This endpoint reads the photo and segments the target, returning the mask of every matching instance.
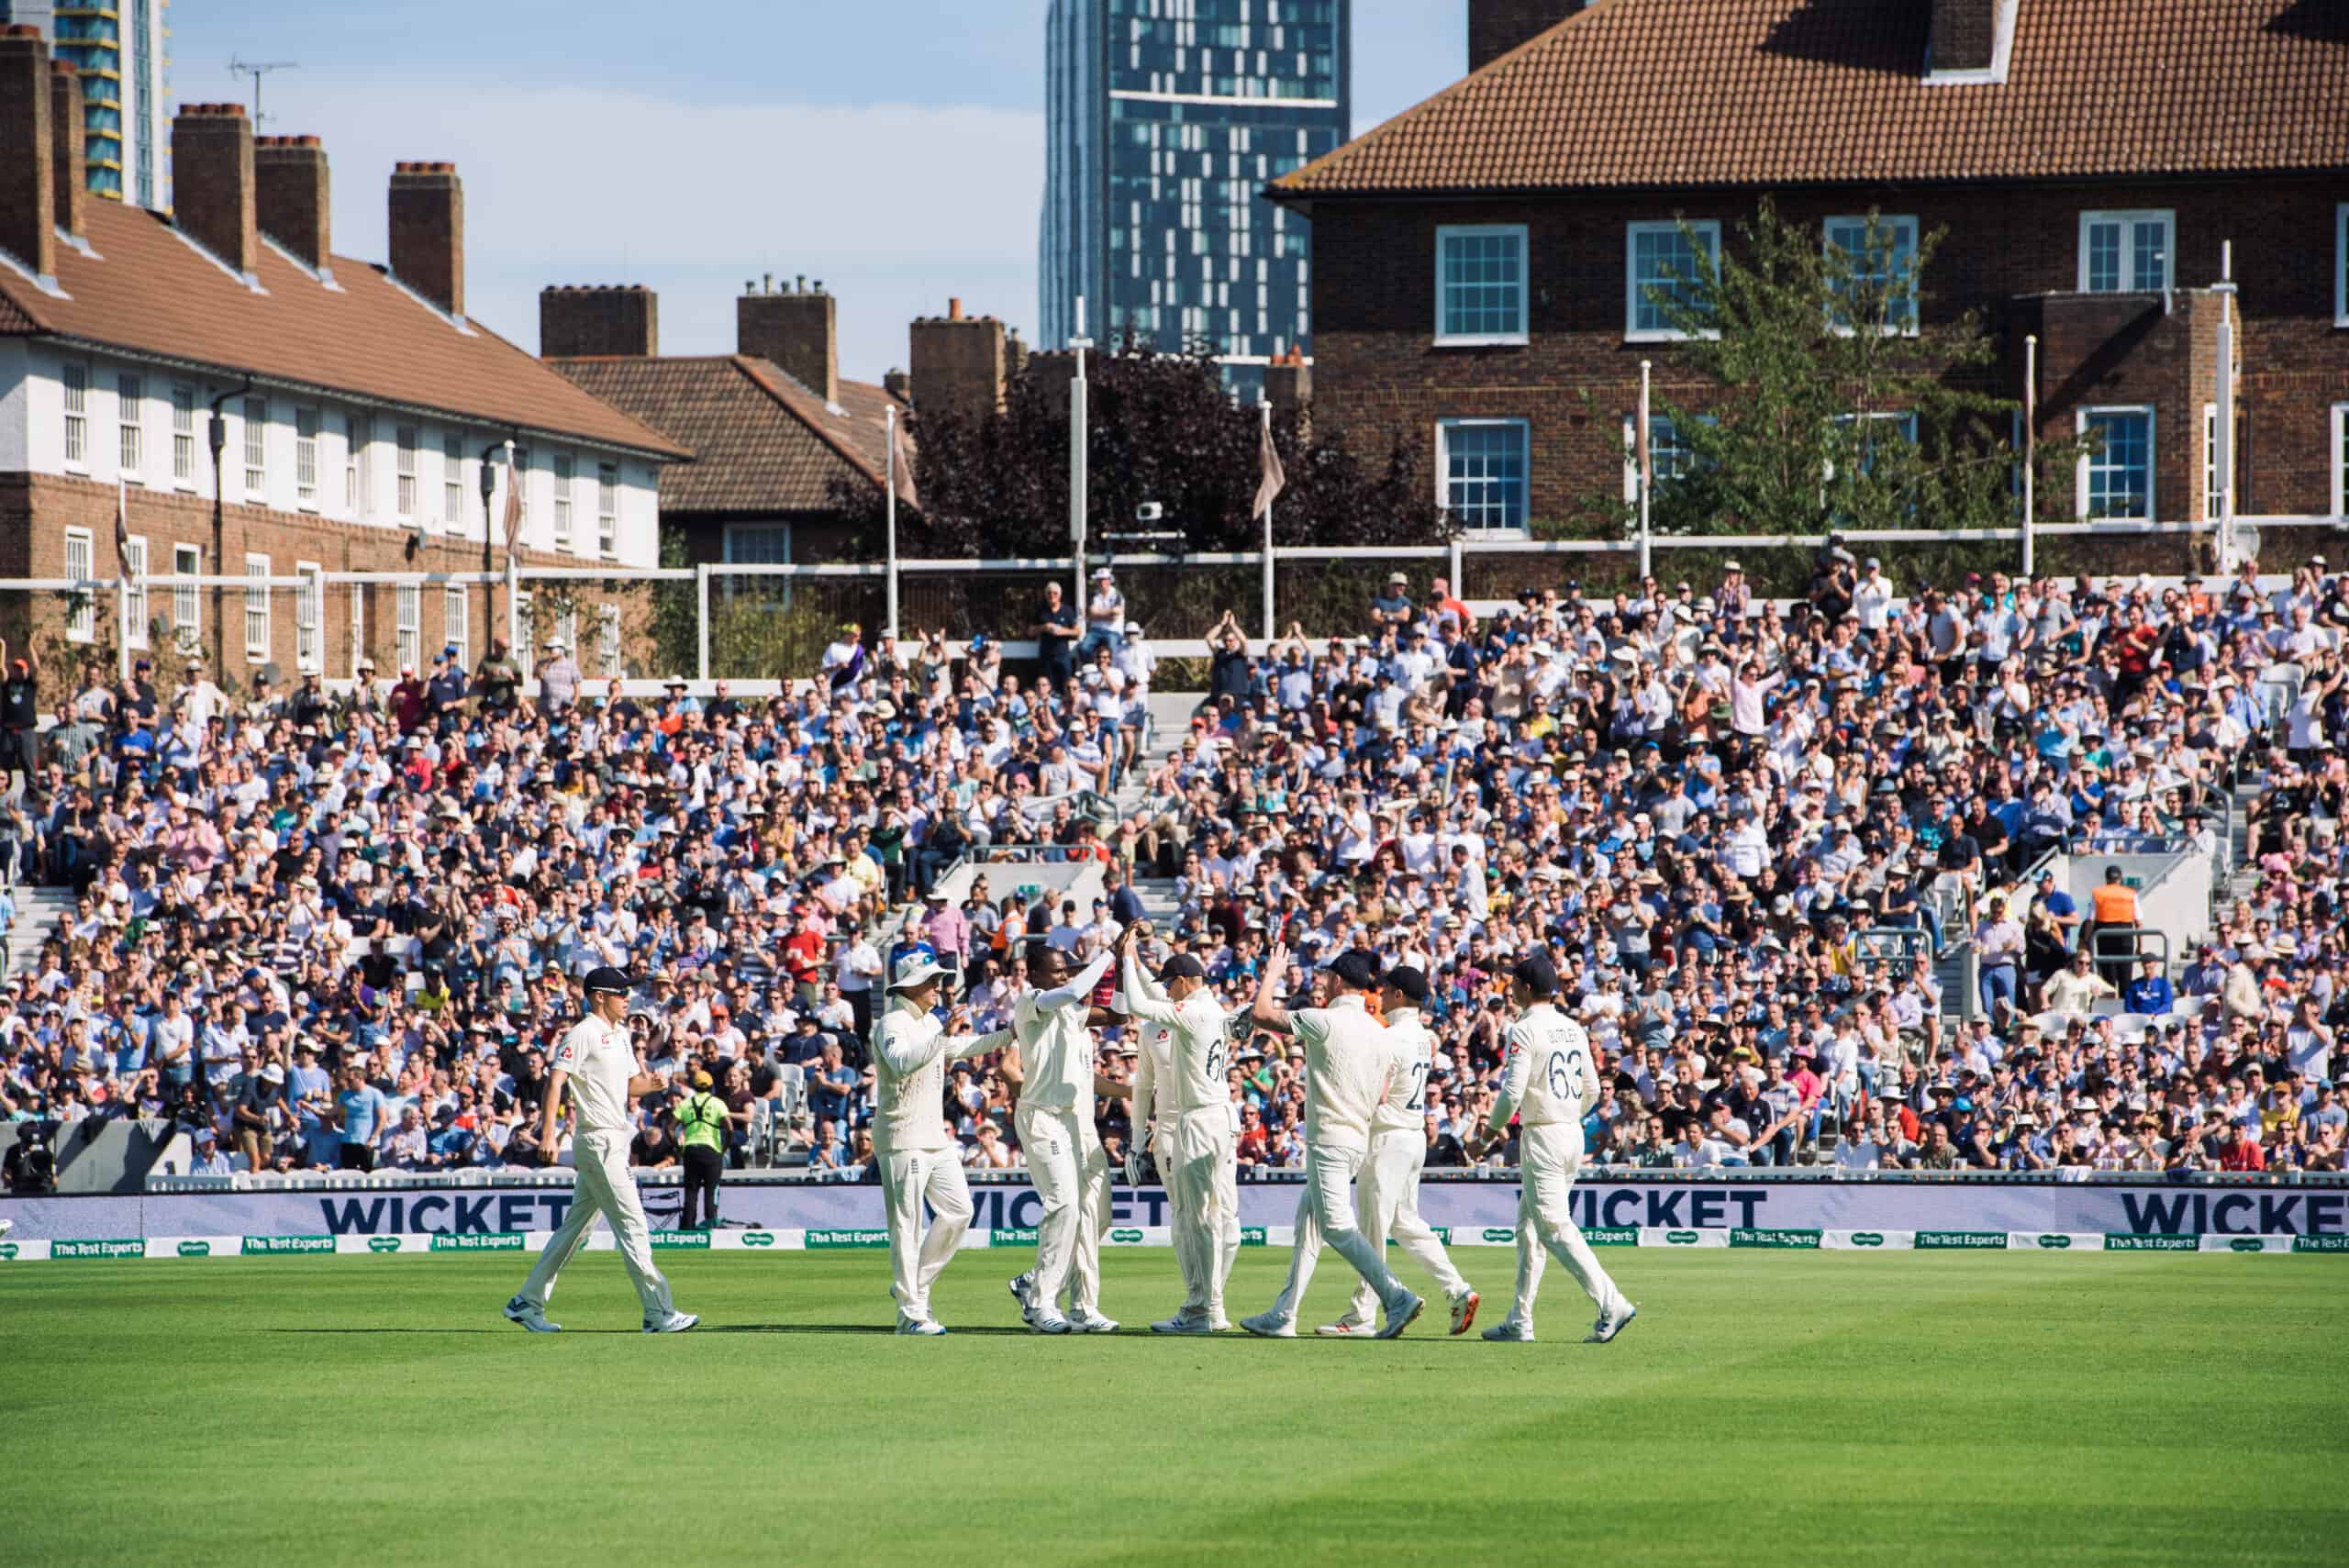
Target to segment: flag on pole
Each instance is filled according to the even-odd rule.
[[[889,462],[895,493],[901,503],[918,511],[919,504],[912,457],[906,445],[903,416],[889,422]]]
[[[130,590],[130,549],[127,512],[127,484],[118,477],[117,493],[117,506],[115,521],[115,540],[117,551],[118,587],[126,595]]]
[[[1636,458],[1640,485],[1642,493],[1647,493],[1652,484],[1652,455],[1650,424],[1643,399],[1643,405],[1635,433]]]
[[[509,445],[507,487],[504,521],[506,549],[510,552],[518,547],[524,516],[521,490],[521,478],[518,473],[514,453]]]
[[[1260,443],[1261,476],[1252,515],[1262,516],[1267,513],[1276,498],[1286,489],[1286,473],[1273,439],[1269,417],[1262,422]]]

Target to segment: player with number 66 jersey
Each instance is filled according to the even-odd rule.
[[[1637,1312],[1604,1271],[1569,1214],[1568,1196],[1583,1156],[1582,1117],[1600,1093],[1592,1046],[1581,1024],[1556,1009],[1557,975],[1547,952],[1536,951],[1515,965],[1510,998],[1521,1014],[1507,1033],[1502,1084],[1490,1112],[1488,1134],[1476,1152],[1479,1159],[1506,1140],[1508,1118],[1515,1113],[1520,1126],[1520,1194],[1516,1241],[1519,1263],[1514,1301],[1507,1319],[1484,1333],[1487,1340],[1531,1340],[1533,1307],[1547,1254],[1558,1258],[1600,1310],[1587,1341],[1610,1341]]]

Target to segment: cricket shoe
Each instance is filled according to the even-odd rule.
[[[0,1218],[0,1238],[5,1238],[14,1228],[14,1219]]]
[[[1096,1334],[1107,1334],[1118,1332],[1119,1326],[1118,1322],[1097,1311],[1081,1309],[1069,1314],[1068,1322],[1072,1330],[1078,1333]]]
[[[1037,1332],[1049,1335],[1064,1335],[1073,1331],[1073,1327],[1068,1318],[1048,1306],[1023,1309],[1023,1319],[1030,1328]]]
[[[1206,1336],[1218,1331],[1208,1320],[1178,1315],[1170,1318],[1153,1321],[1150,1327],[1153,1333],[1168,1335]]]
[[[1609,1343],[1626,1328],[1637,1315],[1637,1306],[1620,1296],[1615,1306],[1598,1318],[1585,1343]]]
[[[930,1318],[917,1318],[901,1312],[895,1331],[898,1335],[933,1337],[945,1335],[948,1330],[941,1325]]]
[[[1480,1301],[1478,1294],[1472,1289],[1450,1299],[1451,1334],[1456,1336],[1464,1334],[1473,1326]]]
[[[1417,1318],[1424,1309],[1425,1300],[1415,1294],[1407,1293],[1408,1306],[1400,1310],[1391,1306],[1387,1308],[1386,1324],[1375,1337],[1383,1340],[1389,1340],[1399,1337]]]
[[[1295,1338],[1296,1334],[1294,1321],[1273,1311],[1267,1311],[1241,1319],[1239,1326],[1251,1335],[1268,1338]]]
[[[1008,1287],[1021,1308],[1024,1315],[1032,1309],[1034,1275],[1032,1271],[1015,1277],[1008,1282]]]
[[[518,1295],[504,1307],[503,1313],[507,1318],[535,1333],[551,1333],[561,1331],[561,1326],[547,1319],[541,1307],[529,1301]]]
[[[1341,1319],[1337,1321],[1318,1326],[1313,1329],[1317,1337],[1344,1337],[1365,1338],[1372,1337],[1369,1325],[1354,1323],[1349,1320]]]
[[[672,1310],[662,1318],[644,1319],[643,1331],[648,1334],[681,1333],[696,1327],[700,1320],[697,1315]]]
[[[1485,1329],[1480,1337],[1488,1341],[1534,1342],[1535,1335],[1531,1326],[1506,1318],[1503,1321]]]

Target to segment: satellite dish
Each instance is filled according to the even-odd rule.
[[[2230,539],[2232,559],[2238,562],[2258,560],[2261,549],[2261,535],[2256,526],[2246,522],[2238,521],[2232,526]]]

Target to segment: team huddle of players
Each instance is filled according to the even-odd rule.
[[[1186,1293],[1179,1311],[1150,1325],[1159,1334],[1197,1335],[1228,1330],[1224,1289],[1240,1244],[1235,1149],[1227,1074],[1233,1029],[1264,1029],[1298,1040],[1307,1062],[1307,1173],[1288,1277],[1275,1304],[1239,1325],[1260,1337],[1294,1337],[1298,1307],[1325,1242],[1353,1268],[1360,1281],[1345,1313],[1316,1332],[1388,1339],[1403,1333],[1426,1305],[1385,1265],[1390,1234],[1445,1293],[1453,1335],[1472,1327],[1479,1300],[1418,1213],[1426,1089],[1436,1041],[1419,1019],[1429,984],[1414,967],[1380,968],[1371,953],[1351,950],[1330,964],[1330,1006],[1287,1011],[1275,995],[1289,955],[1274,947],[1252,1005],[1227,1017],[1196,957],[1175,953],[1150,976],[1140,960],[1138,926],[1074,974],[1056,951],[1041,958],[1037,989],[1018,999],[1008,1029],[979,1036],[962,1031],[963,1013],[936,1014],[946,973],[919,954],[907,956],[891,978],[874,1049],[878,1112],[873,1130],[886,1208],[898,1334],[944,1334],[930,1309],[930,1289],[957,1250],[973,1211],[958,1151],[939,1114],[948,1061],[997,1051],[1018,1101],[1014,1121],[1041,1206],[1036,1268],[1010,1282],[1025,1321],[1039,1333],[1113,1332],[1119,1325],[1100,1312],[1098,1253],[1112,1206],[1108,1160],[1093,1127],[1096,1095],[1130,1095],[1134,1139],[1126,1177],[1139,1185],[1154,1171],[1170,1196],[1172,1240]],[[1483,1337],[1530,1341],[1545,1252],[1557,1257],[1599,1309],[1589,1340],[1611,1340],[1637,1313],[1599,1264],[1568,1214],[1568,1194],[1582,1157],[1582,1116],[1600,1089],[1584,1029],[1556,1008],[1557,973],[1539,951],[1515,966],[1503,1082],[1481,1158],[1516,1117],[1520,1140],[1516,1289],[1510,1313]],[[1098,1073],[1093,1029],[1119,1016],[1135,1025],[1141,1041],[1130,1085]],[[1115,965],[1115,990],[1106,1009],[1093,1000]]]

